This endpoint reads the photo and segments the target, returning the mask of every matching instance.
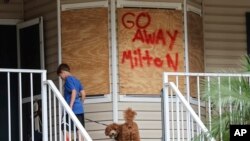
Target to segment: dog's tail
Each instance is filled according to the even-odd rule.
[[[130,122],[134,120],[134,119],[137,114],[135,111],[130,108],[129,108],[125,111],[124,112],[124,118],[126,122]]]

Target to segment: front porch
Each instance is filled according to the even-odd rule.
[[[2,90],[7,90],[3,94],[7,96],[7,107],[5,107],[8,121],[4,121],[8,124],[8,130],[3,131],[8,135],[8,140],[12,141],[14,136],[18,136],[18,140],[36,140],[35,131],[42,133],[43,141],[53,140],[58,141],[66,140],[65,136],[65,132],[61,131],[61,123],[66,119],[61,115],[69,114],[71,118],[75,123],[69,126],[78,128],[87,141],[96,140],[111,140],[104,135],[105,125],[114,122],[123,123],[124,121],[122,114],[125,109],[129,107],[137,111],[136,121],[138,124],[142,141],[179,140],[191,140],[204,133],[211,130],[212,115],[214,110],[211,106],[211,101],[205,101],[201,97],[204,92],[204,80],[209,83],[205,86],[209,86],[212,79],[218,81],[218,94],[222,94],[219,88],[221,88],[222,80],[227,80],[228,84],[228,89],[232,89],[231,85],[235,79],[241,82],[250,78],[249,74],[241,73],[164,73],[163,78],[163,95],[153,96],[117,96],[118,99],[115,102],[111,95],[107,97],[88,97],[85,104],[86,131],[81,125],[65,102],[61,94],[52,81],[46,79],[46,71],[39,70],[5,69],[0,69],[0,73],[2,77],[1,83],[7,86]],[[36,101],[40,101],[42,110],[42,121],[41,128],[37,128],[35,112],[31,112],[36,110]],[[35,92],[37,88],[34,84],[34,78],[40,79],[40,94],[37,95]],[[18,94],[10,90],[14,85],[18,83]],[[77,140],[76,130],[70,134],[73,140]],[[18,96],[17,106],[13,107],[13,98]],[[18,125],[12,120],[14,116],[18,116]],[[29,97],[24,97],[24,93],[29,93]],[[206,136],[202,136],[200,140],[205,140]],[[13,114],[13,111],[18,111],[18,114]],[[39,73],[40,77],[34,77]],[[93,102],[94,98],[99,102]],[[239,95],[243,92],[240,90]],[[4,83],[3,79],[7,80]],[[30,117],[27,121],[27,116]]]

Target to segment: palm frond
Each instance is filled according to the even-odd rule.
[[[242,124],[240,125],[250,124],[250,80],[242,77],[232,78],[233,77],[223,78],[211,78],[209,81],[205,79],[203,84],[204,93],[202,97],[205,101],[211,101],[211,108],[213,116],[211,123],[208,123],[208,125],[211,124],[211,129],[210,134],[217,139],[228,140],[230,136],[229,133],[229,125],[232,124]],[[250,72],[250,57],[245,55],[245,62],[243,66],[246,71]]]

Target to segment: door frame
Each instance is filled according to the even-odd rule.
[[[31,19],[26,21],[20,22],[16,24],[17,34],[17,68],[21,69],[21,53],[20,34],[20,29],[21,29],[35,25],[39,25],[39,39],[40,57],[40,67],[35,69],[45,69],[45,65],[44,48],[44,40],[43,21],[43,17],[36,17],[38,18]],[[34,102],[36,101],[40,101],[41,99],[41,94],[34,95],[34,94],[31,96],[30,96],[23,98],[19,94],[19,113],[22,113],[23,105],[24,104],[30,103],[31,108],[31,112],[34,112]],[[24,119],[22,118],[22,114],[19,114],[20,126],[20,127],[24,127],[23,126]],[[23,131],[19,133],[21,138],[23,139]],[[34,136],[34,131],[35,130],[31,129],[32,136]],[[33,126],[32,124],[32,128],[36,128]]]
[[[43,17],[37,17],[39,18],[35,18],[27,21],[22,22],[17,24],[17,54],[18,52],[17,56],[18,60],[17,59],[18,64],[18,68],[20,68],[21,63],[20,48],[20,38],[19,29],[20,29],[34,25],[39,24],[39,29],[40,33],[39,31],[40,36],[39,34],[40,46],[40,57],[41,61],[40,59],[41,68],[39,69],[45,69],[44,50],[44,45],[43,24]]]

